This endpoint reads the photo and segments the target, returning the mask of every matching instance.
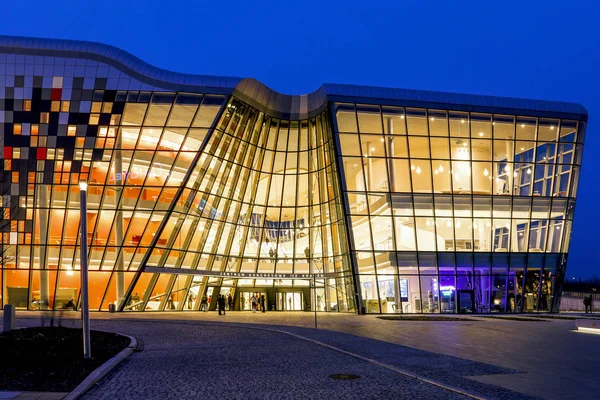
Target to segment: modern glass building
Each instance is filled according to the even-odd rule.
[[[252,295],[264,295],[269,309],[380,313],[472,313],[558,311],[567,260],[587,116],[586,110],[578,104],[383,88],[325,84],[309,95],[290,96],[277,93],[255,80],[172,73],[147,64],[122,50],[96,43],[0,36],[0,104],[2,241],[0,286],[2,303],[30,310],[57,310],[79,305],[80,285],[80,181],[88,181],[87,232],[83,235],[89,246],[90,305],[93,310],[107,310],[112,303],[118,311],[198,310],[204,295],[214,309],[218,293],[232,296],[234,310],[249,310]]]

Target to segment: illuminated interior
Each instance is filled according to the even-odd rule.
[[[337,104],[335,108],[346,194],[363,301],[367,312],[431,312],[550,311],[563,253],[567,253],[582,145],[577,143],[578,121],[367,105]],[[459,310],[458,296],[463,293],[469,306]]]
[[[468,96],[457,102],[439,93],[436,101],[426,101],[432,93],[389,95],[388,89],[326,85],[312,94],[294,97],[276,93],[255,80],[168,73],[98,43],[94,57],[47,42],[34,52],[14,46],[0,55],[0,154],[2,161],[0,302],[29,310],[78,309],[80,301],[80,182],[86,181],[90,309],[105,311],[200,311],[203,296],[213,311],[218,295],[232,296],[232,310],[250,310],[250,297],[264,296],[268,310],[386,313],[476,313],[557,311],[565,274],[587,117],[564,109],[569,103],[514,103],[514,99],[488,98],[489,104]]]

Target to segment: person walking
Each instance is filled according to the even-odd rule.
[[[187,301],[188,299],[188,309],[192,309],[193,307],[193,299],[194,301],[193,295],[194,294],[190,293],[188,295]]]
[[[251,308],[253,313],[257,312],[256,311],[257,301],[257,299],[254,294],[253,294],[250,300],[251,304]]]
[[[233,299],[230,293],[229,293],[227,298],[227,302],[229,310],[230,311],[232,311],[234,307],[234,304]]]
[[[591,308],[592,298],[591,294],[588,298],[588,296],[584,296],[583,302],[585,307],[585,313],[588,313],[588,309],[589,309],[591,314]]]
[[[275,254],[272,248],[270,248],[269,251],[269,256],[272,263],[274,263],[275,259]]]
[[[261,312],[265,313],[264,312],[266,311],[265,304],[265,297],[263,293],[260,297],[260,300]]]
[[[226,303],[225,296],[220,294],[217,299],[218,311],[218,315],[225,315],[225,305]]]
[[[243,311],[245,310],[245,298],[242,293],[242,295],[240,297],[240,310]]]
[[[208,308],[208,300],[206,296],[204,294],[201,299],[200,311],[202,311],[207,312]]]

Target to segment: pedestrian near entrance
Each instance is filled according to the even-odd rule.
[[[225,315],[225,308],[226,300],[224,295],[219,295],[217,299],[218,310],[218,314],[221,315]]]
[[[231,294],[228,294],[227,301],[228,307],[230,312],[231,311],[232,311],[234,307],[234,303]]]
[[[266,309],[265,308],[265,298],[264,293],[262,296],[261,294],[260,300],[261,312],[263,312],[264,313]]]
[[[253,294],[250,300],[251,304],[251,308],[253,313],[256,312],[257,300],[257,299],[254,294]]]
[[[591,295],[589,297],[587,296],[584,297],[583,301],[585,308],[585,313],[588,313],[588,308],[589,310],[589,312],[592,313],[592,303],[593,299]]]
[[[275,254],[272,248],[269,249],[269,255],[272,263],[273,262],[275,261]]]
[[[208,308],[208,300],[206,296],[204,294],[201,299],[200,311],[202,311],[207,312]]]

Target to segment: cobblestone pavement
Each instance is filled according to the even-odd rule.
[[[218,398],[231,399],[307,399],[311,398],[352,399],[458,399],[466,397],[358,359],[285,334],[233,326],[219,326],[196,323],[170,323],[135,321],[94,321],[94,328],[114,330],[132,335],[143,343],[143,350],[132,355],[85,395],[83,399],[178,399]],[[329,376],[338,373],[360,375],[360,380],[333,380]]]
[[[306,359],[314,360],[321,366],[333,365],[330,373],[351,371],[336,369],[338,357],[346,358],[343,354],[329,355],[331,351],[310,343],[306,344],[310,349],[300,353],[299,361],[294,358],[295,345],[291,345],[289,355],[287,349],[290,338],[273,340],[277,345],[270,345],[272,333],[257,331],[261,340],[245,340],[256,333],[240,334],[250,326],[280,329],[299,334],[453,386],[474,392],[485,398],[528,398],[527,396],[552,399],[574,399],[593,398],[600,390],[600,375],[596,366],[600,349],[600,337],[573,332],[575,321],[555,320],[534,322],[481,318],[471,322],[393,321],[383,320],[370,316],[318,314],[319,330],[310,329],[314,324],[314,313],[273,313],[257,314],[236,312],[220,317],[213,313],[134,313],[120,314],[92,313],[93,328],[119,331],[141,337],[147,350],[158,339],[158,344],[170,347],[170,341],[196,343],[195,335],[205,331],[214,333],[199,337],[200,343],[210,344],[213,337],[221,337],[212,330],[233,329],[224,346],[236,350],[232,355],[238,365],[256,366],[256,375],[239,375],[255,377],[269,387],[268,377],[256,363],[256,359],[289,359],[292,370],[297,369],[304,372],[288,375],[293,377],[307,375],[312,388],[317,388],[318,378],[312,374],[322,374],[319,366],[296,368]],[[383,391],[361,390],[368,387],[365,372],[357,373],[364,377],[350,384],[362,389],[345,392],[341,388],[339,394],[355,393],[361,397],[402,398],[403,390],[400,395],[389,388],[408,379],[412,388],[424,385],[412,379],[359,360],[354,359],[341,365],[365,364],[366,369],[375,368],[374,376],[391,376],[391,380],[376,383],[387,389]],[[206,367],[205,359],[219,359],[216,355],[199,356],[197,348],[189,354],[184,349],[182,357],[198,367],[182,366],[176,361],[177,370],[195,370]],[[40,323],[37,318],[20,318],[18,325]],[[253,354],[255,346],[267,346],[269,350],[259,354]],[[179,332],[189,332],[190,328],[195,334],[179,338]],[[286,394],[295,397],[301,396],[302,392],[291,392]],[[300,383],[290,384],[291,388],[304,387]],[[146,335],[156,335],[157,339],[146,340]],[[327,385],[340,383],[327,378]],[[444,392],[425,396],[431,399]],[[187,373],[181,372],[176,379],[181,379]],[[304,397],[312,397],[307,390]],[[74,317],[79,314],[73,313],[66,317]],[[422,398],[413,393],[411,398]],[[226,326],[205,325],[216,323]],[[352,333],[347,336],[338,332]]]

